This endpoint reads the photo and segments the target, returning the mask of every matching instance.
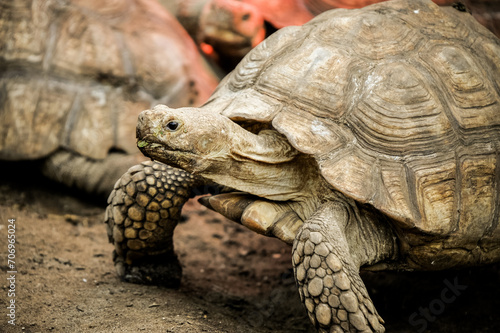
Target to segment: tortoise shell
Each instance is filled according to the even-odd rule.
[[[106,1],[86,1],[24,0],[20,1],[0,0],[0,67],[0,158],[10,160],[42,158],[62,147],[94,159],[103,159],[111,148],[130,153],[137,152],[134,133],[137,117],[140,111],[158,103],[166,103],[179,106],[198,105],[205,101],[217,86],[217,78],[205,67],[194,43],[176,20],[156,2],[148,0]]]
[[[302,27],[288,27],[279,31],[250,52],[219,88],[208,103],[219,103],[223,114],[234,120],[267,123],[286,136],[292,145],[302,153],[314,156],[323,177],[332,187],[363,204],[369,204],[395,220],[401,228],[438,235],[458,234],[476,239],[489,236],[499,239],[500,159],[500,41],[469,15],[453,9],[443,10],[430,1],[411,1],[386,2],[355,10],[338,9],[323,13]]]

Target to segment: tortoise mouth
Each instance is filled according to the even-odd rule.
[[[152,154],[156,156],[158,151],[165,151],[167,150],[165,146],[155,135],[151,134],[141,134],[138,130],[137,137],[137,146],[140,151],[145,155],[152,158]]]
[[[250,44],[249,40],[253,36],[248,36],[236,31],[232,30],[228,28],[223,28],[218,26],[214,24],[207,24],[205,28],[205,32],[204,38],[207,40],[218,42],[222,44],[230,44],[234,46],[247,46]]]
[[[192,153],[179,151],[179,150],[168,149],[154,134],[149,134],[144,136],[137,140],[137,146],[141,153],[150,158],[173,167],[184,169],[193,164],[192,162],[196,156]]]

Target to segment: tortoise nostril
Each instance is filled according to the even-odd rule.
[[[148,111],[142,111],[138,116],[138,126],[136,127],[142,126],[147,120],[147,114],[146,112]]]
[[[146,110],[142,112],[138,115],[138,119],[136,129],[136,137],[138,138],[142,138],[145,134],[149,130],[151,122],[151,114],[154,112],[150,110]]]

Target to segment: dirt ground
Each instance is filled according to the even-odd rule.
[[[270,332],[314,332],[300,303],[291,268],[290,248],[279,241],[258,235],[205,209],[192,199],[186,206],[183,213],[185,221],[176,228],[175,246],[183,267],[183,281],[178,290],[124,283],[116,276],[111,258],[112,246],[108,241],[103,223],[104,203],[75,193],[40,177],[35,171],[21,168],[4,163],[0,186],[0,266],[2,273],[0,296],[0,332]],[[455,271],[402,273],[398,272],[362,274],[379,312],[385,320],[387,332],[500,332],[500,265]],[[9,279],[7,245],[10,218],[15,218],[15,281]],[[15,326],[9,324],[9,301],[15,300]],[[15,297],[8,296],[14,287]]]

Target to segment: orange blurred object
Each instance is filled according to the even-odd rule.
[[[201,42],[203,43],[200,43],[200,47],[203,53],[209,56],[214,56],[214,51],[213,47],[209,44],[205,43]]]
[[[315,16],[307,9],[304,3],[304,0],[241,0],[244,2],[257,8],[262,14],[265,20],[278,29],[286,26],[295,25],[301,25],[307,22]]]

